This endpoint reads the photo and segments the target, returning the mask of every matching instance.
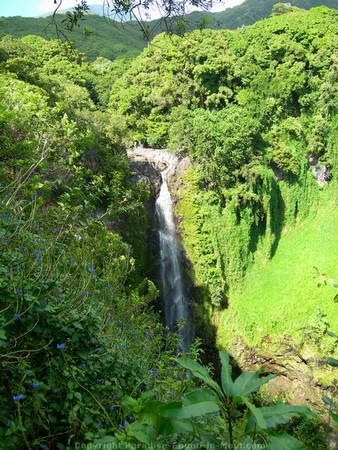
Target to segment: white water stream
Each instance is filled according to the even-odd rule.
[[[160,249],[160,268],[162,295],[164,306],[165,323],[171,331],[177,331],[180,338],[180,349],[185,352],[189,350],[189,345],[192,341],[192,326],[190,321],[186,299],[184,295],[183,282],[180,261],[180,249],[174,220],[171,195],[168,188],[167,175],[171,168],[171,164],[169,162],[168,165],[161,173],[162,179],[162,183],[159,195],[156,204],[156,213],[158,221],[158,226]]]

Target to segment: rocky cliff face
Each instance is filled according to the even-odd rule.
[[[177,193],[182,183],[181,179],[184,172],[188,169],[191,164],[191,160],[187,157],[181,158],[164,150],[138,147],[127,152],[129,158],[131,162],[131,168],[134,173],[135,181],[143,180],[148,184],[152,193],[157,197],[161,183],[161,178],[160,173],[165,167],[169,165],[171,166],[167,176],[170,191],[173,197],[177,196]]]
[[[308,156],[308,161],[310,165],[313,174],[316,179],[318,184],[321,186],[328,184],[332,177],[330,172],[330,168],[326,165],[323,164],[319,159],[317,155],[313,155],[311,154],[309,155]]]

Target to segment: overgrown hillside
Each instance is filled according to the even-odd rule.
[[[318,208],[331,208],[327,195],[328,183],[335,185],[337,149],[337,11],[321,7],[310,10],[288,10],[239,31],[196,31],[183,38],[159,36],[132,65],[125,75],[115,83],[110,102],[111,115],[120,125],[123,121],[130,141],[140,141],[146,145],[166,147],[191,157],[196,165],[186,174],[177,211],[183,218],[182,234],[184,247],[193,267],[191,275],[203,292],[203,297],[215,310],[227,308],[238,298],[234,294],[243,283],[244,275],[256,260],[274,260],[286,230],[306,226],[306,218],[316,216]],[[314,246],[313,255],[318,251],[318,263],[314,255],[313,262],[321,270],[334,270],[335,256],[332,232],[324,235],[323,239],[328,240],[327,251]],[[309,282],[292,277],[284,280],[289,292],[295,292],[286,306],[292,315],[292,302],[299,301],[299,286]],[[314,301],[309,311],[306,290],[300,307],[303,312],[303,325],[318,312]],[[323,305],[323,291],[317,289],[310,266],[307,273],[300,269],[299,277],[307,277],[313,285],[312,299],[318,295],[318,303]],[[232,317],[246,329],[252,327],[250,315],[241,307],[241,317]],[[327,302],[321,313],[330,314],[330,327],[338,328],[337,317]],[[314,177],[313,172],[322,173],[322,187]],[[283,325],[279,323],[274,339],[279,340]],[[270,300],[264,297],[256,300],[262,305]],[[245,297],[250,302],[249,285]],[[290,331],[286,324],[285,333]]]
[[[276,253],[272,259],[266,258],[259,248],[256,253],[255,262],[250,268],[240,289],[233,292],[229,308],[224,311],[219,330],[219,344],[228,348],[233,348],[233,343],[240,335],[247,345],[254,348],[261,354],[272,354],[281,348],[286,349],[293,345],[297,344],[294,350],[300,351],[304,358],[310,360],[316,356],[335,352],[335,342],[325,333],[326,329],[337,330],[337,306],[334,302],[335,290],[329,285],[317,287],[320,280],[318,269],[323,273],[337,275],[337,256],[333,248],[337,232],[337,216],[335,188],[321,192],[317,208],[306,218],[297,222],[295,226],[284,226]],[[320,368],[316,368],[317,374],[321,379]]]
[[[184,177],[176,212],[182,216],[182,239],[188,260],[185,266],[200,295],[190,299],[195,304],[199,322],[224,312],[219,335],[223,346],[240,333],[249,345],[262,344],[256,331],[289,335],[295,329],[291,321],[285,327],[280,320],[289,317],[296,299],[295,318],[310,317],[308,329],[299,324],[292,338],[308,345],[311,351],[335,351],[336,337],[330,345],[322,336],[325,313],[334,332],[338,325],[327,287],[316,290],[321,309],[319,314],[307,274],[308,265],[296,263],[303,255],[322,272],[334,270],[332,197],[335,189],[338,128],[337,103],[337,11],[322,7],[310,11],[292,10],[237,31],[196,31],[183,37],[160,35],[131,63],[100,58],[91,63],[69,44],[32,35],[18,39],[7,35],[0,40],[0,289],[0,446],[1,450],[97,448],[230,448],[241,447],[329,449],[326,433],[330,431],[309,408],[280,403],[257,393],[261,386],[276,378],[275,373],[233,371],[228,353],[220,352],[221,374],[201,364],[201,346],[208,339],[205,333],[191,346],[190,355],[180,355],[176,334],[165,329],[157,312],[158,291],[150,279],[146,262],[148,225],[145,204],[149,199],[149,185],[133,182],[125,147],[136,142],[170,149],[181,155],[189,155],[193,163]],[[322,396],[333,421],[338,421],[334,384]],[[273,282],[284,267],[286,294],[279,297]],[[269,282],[247,287],[253,278],[263,279],[262,266]],[[257,312],[262,309],[261,320],[257,325]],[[261,307],[271,300],[271,309]],[[273,325],[268,321],[273,308]],[[336,358],[327,361],[336,367]],[[319,368],[318,356],[312,356]]]
[[[89,65],[85,59],[68,45],[32,36],[21,41],[8,36],[0,41],[0,316],[0,406],[0,447],[5,450],[41,448],[58,449],[75,448],[77,441],[84,445],[107,434],[122,433],[131,419],[122,405],[122,397],[150,392],[159,381],[164,391],[158,396],[166,398],[166,372],[174,345],[153,309],[153,303],[157,296],[157,289],[147,278],[141,255],[133,248],[139,248],[141,252],[147,226],[143,204],[148,195],[147,188],[129,182],[129,165],[118,135],[110,132],[108,115],[103,112],[99,99],[107,66]],[[131,222],[136,233],[128,240],[123,233],[128,227]]]
[[[146,47],[149,41],[158,34],[167,31],[168,27],[175,33],[181,34],[185,32],[203,28],[220,29],[235,29],[242,26],[250,25],[260,19],[269,17],[277,0],[247,0],[242,4],[218,13],[194,12],[183,18],[172,19],[165,23],[159,20],[148,21],[143,24],[144,30],[140,30],[140,25],[135,21],[127,21],[123,23],[96,15],[102,13],[102,4],[94,8],[96,14],[85,14],[85,20],[80,22],[80,27],[75,27],[70,34],[66,29],[64,21],[66,17],[65,14],[57,14],[54,23],[51,17],[31,18],[15,17],[1,18],[0,23],[0,36],[11,35],[17,37],[21,37],[33,34],[48,39],[60,37],[64,40],[63,32],[74,45],[76,49],[85,53],[89,61],[93,61],[98,57],[103,57],[111,60],[135,57]],[[336,0],[292,0],[292,6],[308,9],[316,6],[325,5],[331,8],[337,8]]]
[[[122,24],[112,20],[93,14],[87,14],[79,27],[75,27],[72,33],[66,30],[63,22],[67,15],[57,14],[54,22],[51,17],[35,18],[14,17],[4,18],[0,19],[0,37],[7,35],[18,37],[23,37],[29,35],[37,35],[47,39],[54,39],[58,37],[65,40],[65,36],[69,39],[78,50],[85,53],[89,61],[93,61],[100,56],[112,60],[123,58],[131,58],[137,56],[143,49],[147,45],[147,41],[144,37],[137,22],[130,22]]]
[[[293,0],[290,2],[277,2],[274,0],[246,0],[241,4],[217,13],[208,14],[197,12],[192,13],[189,17],[193,23],[201,23],[205,22],[207,28],[218,29],[235,29],[242,26],[252,25],[257,21],[261,19],[268,18],[271,14],[273,7],[277,4],[287,4],[287,7],[290,6],[308,10],[314,7],[321,6],[325,6],[338,9],[335,0]]]

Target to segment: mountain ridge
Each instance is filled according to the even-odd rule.
[[[127,21],[122,23],[97,14],[95,5],[91,5],[91,9],[95,9],[94,13],[87,15],[82,27],[77,27],[72,34],[70,39],[77,49],[85,53],[91,62],[100,56],[112,60],[116,59],[135,57],[146,47],[149,41],[145,37],[145,33],[149,39],[166,30],[165,24],[158,19],[145,22],[142,31],[137,21]],[[193,12],[187,15],[187,19],[178,21],[171,25],[174,32],[181,32],[204,28],[219,29],[234,29],[252,24],[258,20],[269,17],[276,0],[246,0],[240,5],[228,8],[221,12],[212,13],[200,12]],[[9,34],[16,37],[21,37],[31,34],[36,34],[48,39],[58,37],[58,32],[55,26],[56,23],[60,31],[64,30],[64,14],[56,14],[56,22],[53,23],[51,16],[35,18],[17,17],[2,18],[2,23],[0,27],[0,37]],[[336,9],[336,0],[293,0],[292,6],[308,9],[321,5],[327,6]]]

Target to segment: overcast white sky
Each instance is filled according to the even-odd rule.
[[[54,0],[0,0],[0,16],[8,17],[11,16],[36,17],[53,11],[57,5],[54,5]],[[212,11],[220,11],[233,6],[241,4],[245,0],[224,0],[220,1],[214,1],[215,6]],[[62,0],[62,5],[60,9],[67,9],[76,5],[76,0]],[[87,0],[88,5],[100,4],[102,0]],[[57,0],[58,5],[61,0]]]

